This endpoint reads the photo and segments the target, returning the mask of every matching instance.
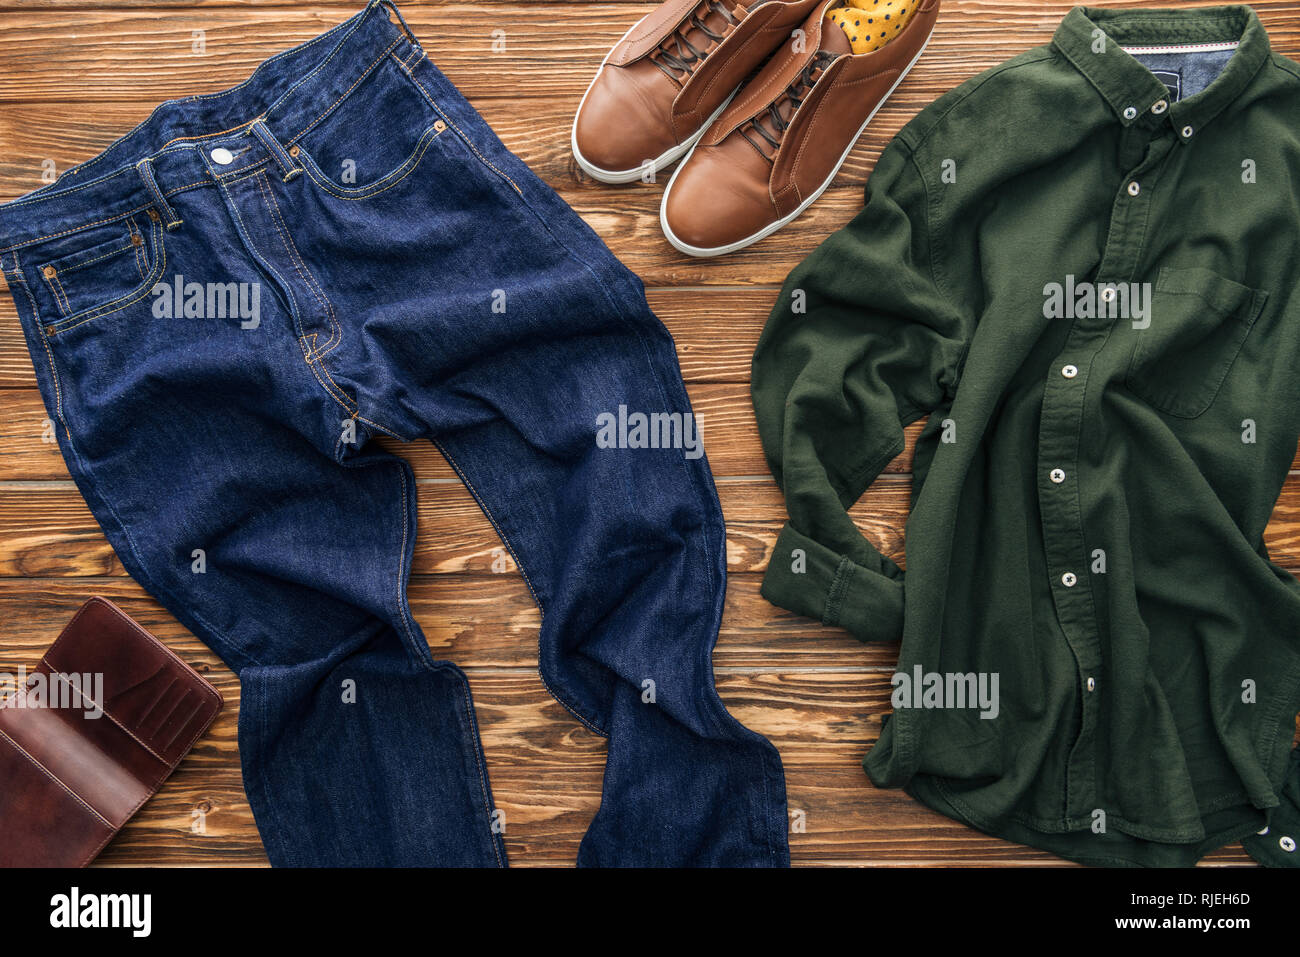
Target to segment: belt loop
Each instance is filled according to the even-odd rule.
[[[167,201],[157,184],[153,171],[153,164],[151,158],[145,158],[138,162],[135,166],[152,197],[154,205],[164,220],[167,230],[171,231],[180,226],[182,222],[174,209]]]
[[[285,150],[266,125],[263,119],[259,118],[252,123],[251,130],[256,137],[272,155],[283,174],[283,179],[286,183],[301,174],[303,170],[290,153]]]
[[[419,43],[413,32],[409,27],[394,3],[390,0],[374,0],[375,4],[387,8],[389,12],[388,19],[403,30],[409,40],[418,47]]]

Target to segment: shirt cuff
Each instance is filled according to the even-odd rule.
[[[1300,786],[1300,748],[1292,748],[1287,775],[1280,797],[1280,804],[1270,812],[1267,833],[1251,835],[1243,839],[1242,844],[1247,853],[1259,863],[1267,867],[1300,867]]]
[[[779,536],[761,588],[761,595],[773,604],[804,616],[818,619],[827,625],[843,627],[863,642],[901,641],[903,621],[903,579],[867,569],[797,531],[788,523]]]

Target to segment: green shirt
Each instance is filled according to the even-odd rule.
[[[790,513],[766,574],[762,593],[774,603],[872,642],[901,640],[894,707],[864,765],[876,786],[902,787],[928,805],[991,834],[1096,864],[1189,865],[1210,850],[1249,835],[1248,849],[1273,863],[1298,864],[1300,766],[1291,755],[1300,701],[1300,583],[1270,560],[1262,536],[1297,449],[1300,409],[1300,66],[1274,53],[1254,11],[1241,6],[1192,10],[1073,9],[1051,42],[964,83],[921,112],[886,149],[867,185],[865,209],[791,273],[754,356],[753,398],[766,453]],[[916,448],[906,574],[862,535],[846,511],[904,445],[903,427],[929,415]]]

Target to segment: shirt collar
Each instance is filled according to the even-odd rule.
[[[1169,107],[1163,114],[1177,128],[1202,129],[1242,94],[1272,53],[1268,36],[1253,9],[1243,5],[1191,9],[1113,9],[1076,7],[1065,17],[1054,36],[1053,45],[1097,88],[1125,127],[1142,120],[1160,100],[1169,100],[1169,91],[1154,74],[1124,50],[1123,46],[1160,46],[1237,41],[1239,45],[1224,70],[1207,89]]]

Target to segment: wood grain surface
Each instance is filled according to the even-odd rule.
[[[898,646],[865,647],[845,634],[772,607],[759,596],[759,580],[786,512],[764,463],[748,394],[749,360],[780,283],[793,266],[861,207],[863,184],[882,148],[919,109],[964,79],[1048,39],[1070,4],[1035,0],[947,0],[929,50],[874,121],[827,192],[804,216],[772,238],[734,255],[704,262],[679,255],[663,239],[657,222],[662,183],[609,188],[580,174],[569,152],[569,127],[580,97],[605,52],[653,3],[531,2],[403,3],[402,12],[435,61],[514,151],[565,198],[645,282],[651,304],[672,331],[718,484],[728,527],[729,589],[715,663],[719,692],[738,719],[772,739],[786,764],[790,809],[802,811],[807,825],[790,836],[793,862],[805,865],[1060,865],[1052,855],[991,838],[935,814],[901,793],[871,788],[859,763],[880,729]],[[100,865],[248,866],[267,862],[241,785],[236,735],[240,688],[234,675],[125,574],[44,433],[46,416],[10,297],[0,298],[0,672],[34,664],[87,595],[103,594],[116,602],[220,687],[228,708],[179,769],[98,860]],[[61,171],[96,154],[144,118],[163,99],[221,90],[240,82],[267,56],[317,35],[361,7],[356,3],[288,3],[259,0],[0,0],[0,201],[39,187],[46,164]],[[457,661],[470,675],[495,798],[507,814],[507,851],[515,865],[569,865],[599,801],[605,742],[582,728],[546,692],[535,671],[538,613],[512,564],[494,574],[504,550],[466,490],[432,447],[389,446],[412,461],[419,483],[419,536],[413,568],[410,604],[436,655]],[[851,512],[866,536],[902,563],[914,426],[907,448]],[[1287,482],[1266,537],[1272,556],[1286,567],[1300,570],[1300,466]],[[1280,53],[1300,56],[1300,3],[1265,0],[1254,4]],[[1211,854],[1206,865],[1249,865],[1239,845]],[[506,29],[505,50],[493,49],[493,29]],[[205,53],[193,52],[193,31],[202,31]],[[1111,6],[1163,5],[1144,0]]]

